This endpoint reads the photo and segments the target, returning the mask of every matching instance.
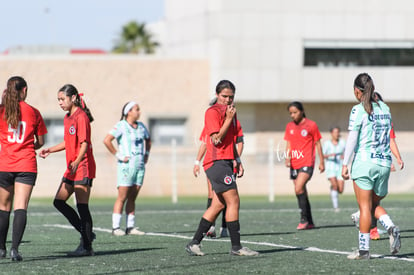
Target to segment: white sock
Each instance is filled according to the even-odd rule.
[[[112,216],[112,227],[113,229],[120,228],[121,218],[122,218],[122,214],[117,213],[113,213]]]
[[[385,215],[380,216],[379,221],[382,226],[388,231],[391,227],[395,226],[391,219],[390,218],[388,214],[383,214]]]
[[[370,233],[363,233],[359,232],[359,250],[369,251],[370,245]]]
[[[135,227],[135,215],[133,214],[128,214],[127,217],[127,228],[131,228]]]
[[[336,190],[331,190],[331,199],[333,204],[333,208],[337,209],[338,207],[338,191]]]

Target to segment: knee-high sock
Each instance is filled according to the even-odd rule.
[[[92,230],[93,224],[91,215],[89,209],[88,204],[84,204],[78,203],[77,206],[79,212],[81,223],[81,236],[82,234],[84,248],[88,250],[91,249],[92,237]]]
[[[307,212],[307,206],[306,193],[301,193],[303,194],[296,195],[298,201],[298,205],[301,211],[301,222],[310,222],[308,221]]]
[[[339,194],[337,190],[331,190],[331,192],[330,193],[333,206],[333,208],[337,209],[338,207],[338,199],[339,195],[338,197]]]
[[[314,224],[311,211],[311,206],[309,200],[309,198],[307,192],[305,193],[306,195],[306,212],[307,220],[310,224]]]
[[[189,243],[194,244],[200,244],[200,243],[211,226],[213,224],[207,220],[203,218],[201,218],[198,228],[194,236],[192,241]]]
[[[237,221],[227,222],[228,230],[229,230],[232,247],[233,250],[238,250],[242,248],[240,241],[240,225],[239,220],[235,220]]]
[[[11,212],[7,211],[0,210],[0,249],[6,249],[6,246],[5,246],[7,238],[8,231],[9,227],[10,213]]]
[[[53,203],[56,209],[63,214],[74,228],[79,232],[81,232],[81,221],[79,216],[75,210],[71,207],[63,200],[61,200],[55,199]]]
[[[24,209],[18,209],[14,211],[13,227],[12,238],[12,248],[13,248],[17,249],[19,246],[21,242],[25,229],[27,221],[27,211]]]

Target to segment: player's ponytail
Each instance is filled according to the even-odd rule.
[[[72,97],[74,94],[76,97],[76,98],[74,102],[74,105],[81,108],[86,114],[88,117],[90,122],[94,121],[94,119],[92,115],[83,98],[82,99],[83,94],[79,94],[77,89],[76,88],[76,87],[71,84],[66,84],[58,91],[60,92],[64,92],[66,96]]]
[[[4,120],[6,120],[9,125],[13,128],[17,128],[18,124],[21,119],[21,111],[19,101],[23,100],[25,96],[24,91],[25,87],[27,91],[27,83],[22,77],[18,76],[12,76],[7,82],[7,87],[2,96],[2,104],[5,108]]]
[[[373,110],[372,102],[378,103],[374,93],[375,87],[372,78],[366,73],[361,73],[355,78],[354,83],[354,88],[358,88],[362,93],[361,101],[364,107],[365,111],[369,114],[371,114]]]

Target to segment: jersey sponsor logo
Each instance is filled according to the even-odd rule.
[[[305,137],[308,135],[308,131],[305,129],[304,128],[301,132],[301,134],[304,138]]]
[[[233,182],[233,178],[230,176],[226,176],[224,179],[224,183],[227,185],[229,185]]]
[[[391,160],[391,156],[390,155],[386,155],[379,153],[371,153],[371,158],[375,158],[382,159]]]
[[[379,120],[391,120],[391,115],[389,114],[371,114],[368,116],[368,120],[372,122],[372,121]]]
[[[69,129],[69,134],[71,135],[75,135],[76,133],[76,128],[72,125]]]

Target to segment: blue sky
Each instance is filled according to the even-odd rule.
[[[57,0],[0,0],[1,9],[0,22],[0,53],[11,47],[21,45],[66,45],[72,48],[97,48],[105,50],[111,50],[120,32],[123,25],[132,20],[145,23],[155,22],[163,18],[164,10],[164,0],[71,0],[67,1]]]

